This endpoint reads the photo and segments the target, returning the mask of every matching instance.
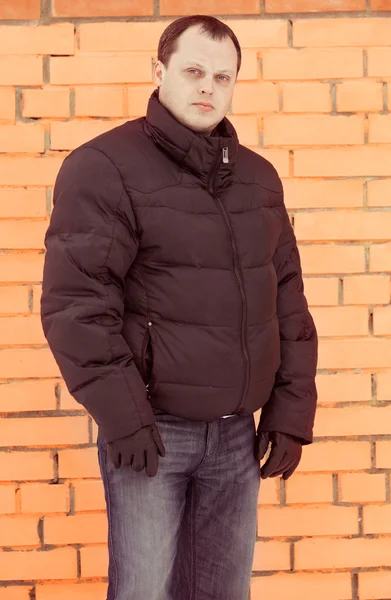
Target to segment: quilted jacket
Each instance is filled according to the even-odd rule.
[[[303,443],[311,443],[317,396],[315,381],[318,344],[316,329],[304,294],[300,258],[294,234],[284,202],[282,183],[274,167],[264,158],[240,144],[232,123],[225,117],[209,136],[196,133],[180,123],[160,102],[157,88],[149,99],[146,116],[128,122],[80,146],[65,159],[56,180],[51,217],[45,237],[46,250],[42,286],[41,317],[44,333],[70,394],[90,413],[106,442],[123,437],[155,421],[153,407],[192,420],[210,422],[226,414],[250,415],[263,406],[259,429],[279,431],[300,437]]]

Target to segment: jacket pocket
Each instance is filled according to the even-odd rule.
[[[148,385],[151,379],[153,362],[152,344],[150,332],[148,327],[145,333],[143,341],[141,357],[141,363],[142,377],[146,385]]]

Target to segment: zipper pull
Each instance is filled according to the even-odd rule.
[[[229,163],[228,152],[228,147],[224,147],[222,148],[223,154],[223,163]]]

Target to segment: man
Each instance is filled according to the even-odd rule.
[[[105,492],[109,526],[109,600],[247,600],[253,560],[260,477],[290,476],[298,465],[303,444],[311,443],[316,400],[317,333],[304,295],[299,253],[284,203],[281,181],[271,163],[239,144],[235,130],[227,117],[241,61],[240,44],[231,29],[215,18],[200,15],[178,19],[168,26],[161,38],[153,78],[157,88],[150,97],[146,116],[129,122],[79,147],[65,160],[56,181],[53,212],[45,240],[46,249],[41,310],[44,332],[70,393],[86,408],[98,425],[98,456]],[[264,406],[256,433],[252,413]],[[259,464],[271,441],[271,454],[261,470]]]

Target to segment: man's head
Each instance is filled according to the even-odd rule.
[[[225,24],[211,16],[196,15],[178,19],[171,23],[162,34],[158,47],[158,60],[154,67],[153,80],[159,88],[159,100],[173,115],[177,120],[190,129],[200,134],[209,135],[226,114],[230,106],[237,77],[241,64],[241,51],[239,43],[233,31]],[[200,102],[212,105],[209,109],[196,104]]]

